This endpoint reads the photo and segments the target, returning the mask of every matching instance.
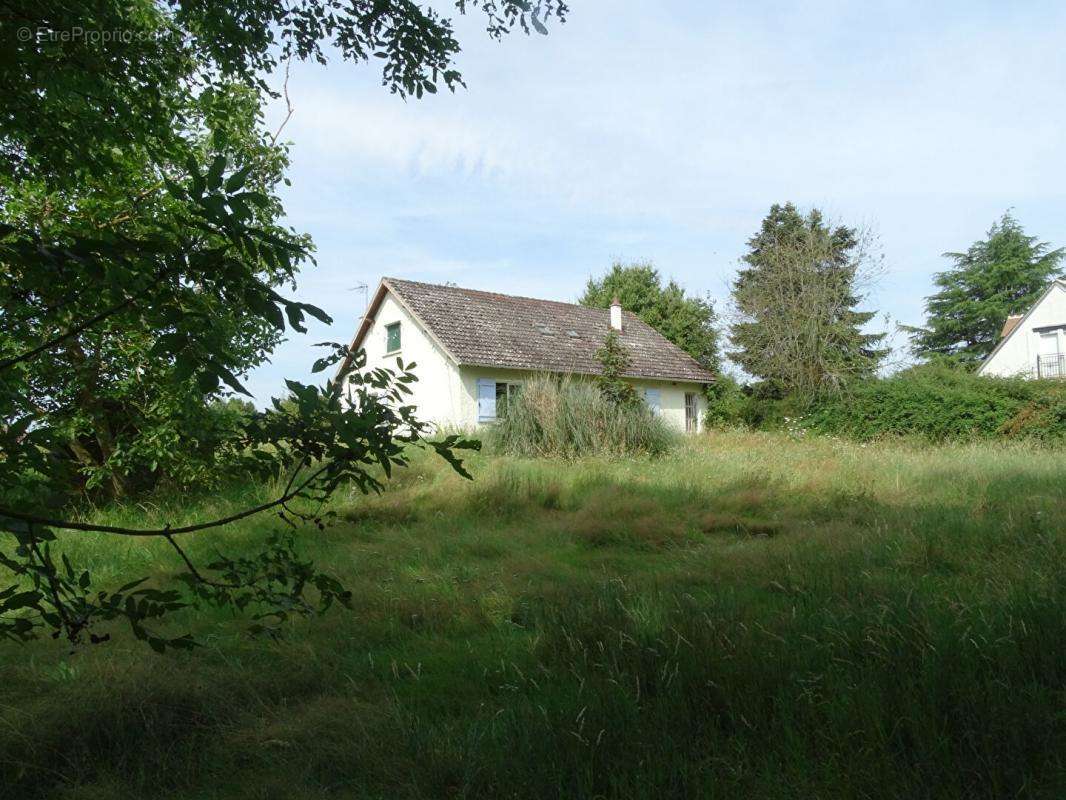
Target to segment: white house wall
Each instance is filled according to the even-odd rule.
[[[707,410],[707,403],[700,384],[682,382],[645,380],[633,382],[641,396],[646,388],[660,389],[661,395],[661,403],[660,414],[666,422],[679,431],[685,431],[685,393],[696,393],[697,409],[697,421],[698,431],[703,429],[703,419]]]
[[[982,375],[1001,377],[1036,377],[1036,365],[1039,348],[1039,335],[1035,329],[1066,324],[1066,288],[1057,281],[1046,296],[1005,340],[996,353],[979,369]],[[1059,352],[1066,352],[1066,334],[1059,329]]]
[[[459,373],[452,360],[428,334],[423,326],[409,314],[390,292],[386,293],[361,344],[367,355],[368,368],[384,367],[396,370],[396,357],[402,358],[405,364],[415,362],[414,373],[418,380],[408,386],[413,390],[409,403],[418,407],[418,415],[421,420],[441,425],[461,425],[461,421],[454,418],[454,410],[463,406],[463,388],[459,379]],[[401,346],[398,352],[386,352],[386,326],[396,322],[401,322]]]
[[[660,393],[660,414],[667,423],[681,431],[685,431],[685,393],[690,392],[697,395],[698,424],[701,430],[707,407],[701,384],[692,382],[657,380],[632,380],[631,382],[642,397],[645,389],[658,389]],[[464,366],[459,369],[463,388],[462,405],[457,416],[461,417],[463,427],[477,426],[478,421],[478,379],[485,379],[500,382],[521,383],[536,374],[530,371],[512,370],[470,366]]]

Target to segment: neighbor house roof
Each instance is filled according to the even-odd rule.
[[[1018,314],[1016,315],[1010,315],[1005,321],[1000,334],[1000,338],[1003,338],[1009,335],[1021,321],[1024,315]]]
[[[610,330],[608,309],[384,277],[353,341],[353,350],[361,345],[387,290],[420,322],[448,355],[459,365],[598,375],[602,368],[595,356]],[[620,338],[632,360],[627,376],[706,383],[715,380],[712,373],[638,317],[625,310]]]

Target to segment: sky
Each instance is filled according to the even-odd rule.
[[[382,89],[377,64],[292,64],[288,88],[294,111],[281,136],[291,142],[291,186],[282,194],[290,225],[315,240],[317,264],[304,269],[295,296],[324,308],[335,321],[291,336],[247,382],[260,403],[284,391],[283,378],[308,379],[317,341],[349,341],[364,307],[363,283],[373,289],[383,275],[575,302],[589,277],[603,274],[614,261],[647,260],[694,295],[709,295],[727,317],[729,286],[748,240],[774,202],[819,208],[836,222],[864,227],[876,233],[884,268],[863,302],[880,330],[921,322],[934,273],[950,265],[942,253],[967,249],[1010,207],[1031,235],[1066,246],[1066,47],[1066,4],[1057,2],[767,2],[571,0],[568,20],[545,36],[514,34],[499,44],[489,39],[478,16],[457,19],[458,63],[468,88],[404,101]],[[274,126],[284,117],[284,104],[273,105],[267,119]]]

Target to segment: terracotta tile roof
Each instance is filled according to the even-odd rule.
[[[1006,337],[1014,330],[1024,317],[1021,313],[1017,315],[1010,315],[1006,320],[1001,331],[1000,337],[1001,339]]]
[[[461,365],[465,365],[598,375],[601,368],[594,355],[602,345],[609,330],[609,310],[564,303],[391,278],[381,281],[413,312]],[[631,357],[629,376],[705,383],[714,381],[714,376],[686,353],[632,313],[623,310],[623,329],[620,336]]]

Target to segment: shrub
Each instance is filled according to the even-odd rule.
[[[736,379],[729,375],[723,373],[718,376],[716,382],[707,386],[707,395],[708,405],[705,421],[706,427],[731,427],[742,423],[741,414],[745,399],[742,387]]]
[[[788,427],[790,420],[804,415],[810,407],[813,401],[793,395],[786,395],[771,383],[764,381],[741,386],[733,377],[723,376],[708,388],[708,409],[706,420],[708,427],[726,428],[739,426],[757,430],[776,430]]]
[[[495,452],[526,457],[550,457],[577,458],[595,455],[618,456],[639,454],[658,455],[668,450],[677,435],[642,404],[615,404],[605,397],[594,383],[564,377],[536,376],[525,383],[520,393],[508,402],[505,413],[485,438]]]
[[[1066,440],[1066,382],[981,377],[940,365],[928,365],[915,368],[886,379],[864,381],[854,384],[848,392],[836,398],[822,400],[807,418],[806,427],[817,432],[839,434],[866,440],[886,436],[916,436],[935,441],[1002,438],[1025,438],[1049,441]]]
[[[603,396],[616,405],[635,405],[640,403],[634,387],[622,377],[628,371],[631,362],[628,352],[622,343],[616,331],[612,329],[607,335],[603,346],[597,350],[595,356],[602,370],[595,381]]]

